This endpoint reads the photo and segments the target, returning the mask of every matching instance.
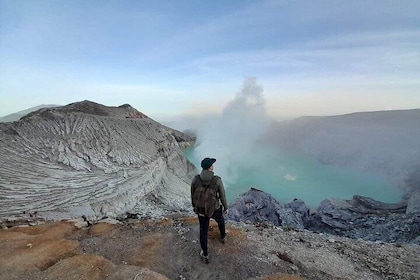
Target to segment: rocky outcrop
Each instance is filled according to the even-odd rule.
[[[309,222],[309,208],[306,207],[305,203],[301,200],[296,199],[292,202],[282,206],[269,194],[255,188],[251,188],[250,190],[237,198],[236,201],[229,206],[229,213],[227,218],[236,221],[246,221],[254,223],[268,223],[277,226],[282,226],[286,228],[300,229],[304,229],[305,224]]]
[[[182,149],[193,143],[194,139],[187,135],[159,124],[130,106],[109,107],[88,101],[83,101],[60,107],[41,109],[27,115],[17,122],[0,124],[0,219],[13,218],[24,218],[28,215],[57,220],[75,217],[85,216],[90,219],[96,219],[105,216],[116,216],[131,211],[142,212],[143,200],[150,199],[151,194],[156,202],[154,206],[161,209],[184,209],[189,202],[189,184],[195,168],[183,155]]]
[[[313,231],[318,232],[330,233],[345,236],[356,239],[361,238],[365,240],[378,241],[408,243],[420,243],[420,213],[412,213],[406,214],[407,204],[404,202],[395,204],[379,202],[370,198],[355,195],[352,200],[328,199],[322,201],[316,213],[311,216],[311,222],[307,228]]]
[[[277,226],[299,230],[305,229],[320,233],[326,233],[358,239],[398,243],[411,243],[420,244],[420,213],[406,213],[407,204],[404,202],[395,204],[380,202],[367,197],[355,195],[352,200],[347,200],[330,198],[322,201],[316,212],[311,214],[308,208],[302,200],[296,199],[290,203],[281,206],[272,196],[262,191],[253,188],[238,198],[235,203],[231,204],[228,219],[236,221],[246,221],[254,223],[264,222]]]
[[[280,217],[282,221],[282,227],[288,227],[301,230],[307,226],[310,221],[310,211],[302,199],[294,199],[293,201],[284,205],[280,208],[278,212]]]
[[[239,196],[234,203],[229,206],[229,213],[227,218],[236,221],[247,221],[255,223],[258,222],[267,222],[276,225],[281,225],[281,220],[277,212],[280,208],[279,203],[269,194],[255,188],[251,188],[249,191]]]
[[[405,213],[407,205],[406,203],[393,204],[380,202],[367,197],[355,195],[352,200],[345,200],[332,198],[323,200],[317,210],[317,215],[319,215],[322,222],[332,227],[346,230],[352,227],[351,222],[369,214],[384,215],[394,213]]]

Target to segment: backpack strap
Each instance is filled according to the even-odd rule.
[[[194,198],[197,199],[195,196],[195,192],[198,188],[203,186],[202,183],[202,181],[199,174],[197,174],[194,179],[195,184],[193,185],[193,189],[191,194],[192,202],[193,207],[195,207],[196,201],[195,202]],[[202,197],[198,198],[201,199],[201,198]]]
[[[195,183],[196,183],[194,187],[194,190],[198,188],[199,187],[203,186],[202,183],[202,181],[199,174],[198,173],[195,177]]]

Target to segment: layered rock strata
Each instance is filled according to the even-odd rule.
[[[160,124],[128,105],[109,107],[88,101],[83,101],[65,106],[38,110],[13,123],[0,123],[0,219],[13,218],[22,218],[22,215],[37,216],[48,219],[61,219],[84,216],[93,219],[109,216],[115,216],[132,210],[141,211],[142,201],[152,194],[158,205],[164,208],[183,209],[188,203],[188,186],[195,168],[183,155],[182,149],[192,144],[194,138]]]

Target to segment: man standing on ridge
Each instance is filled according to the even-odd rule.
[[[209,263],[208,246],[208,234],[210,219],[211,217],[217,222],[220,232],[222,244],[226,242],[227,236],[226,238],[225,222],[223,214],[228,214],[228,208],[224,186],[220,177],[215,175],[213,171],[213,165],[216,160],[217,159],[205,157],[201,162],[202,172],[195,176],[191,183],[191,194],[192,204],[194,211],[198,216],[200,227],[200,243],[202,251],[200,252],[200,256],[204,263]]]

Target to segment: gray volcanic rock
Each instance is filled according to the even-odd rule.
[[[229,206],[229,213],[227,219],[238,221],[263,222],[267,222],[276,225],[281,225],[281,220],[278,214],[280,207],[279,203],[269,194],[255,188],[251,188],[249,191],[239,196],[234,203]]]
[[[263,142],[281,150],[291,151],[311,157],[325,164],[347,167],[370,173],[385,179],[393,185],[403,189],[408,193],[420,187],[420,109],[408,110],[356,113],[338,116],[320,117],[305,117],[273,124],[266,134]]]
[[[303,220],[302,219],[302,215],[298,212],[294,211],[293,209],[289,208],[281,207],[277,212],[278,216],[281,221],[281,226],[284,228],[289,228],[299,230],[303,230],[304,228]]]
[[[255,188],[251,188],[250,190],[237,198],[235,202],[229,206],[229,212],[227,219],[238,221],[246,221],[256,223],[267,223],[279,226],[300,230],[304,229],[305,223],[307,223],[309,218],[309,210],[302,200],[296,199],[292,202],[282,206],[269,194]]]
[[[317,214],[321,217],[322,222],[332,227],[347,230],[352,226],[350,222],[351,222],[368,214],[382,215],[392,213],[405,213],[407,204],[403,202],[397,204],[380,202],[367,197],[355,195],[352,200],[335,199],[333,198],[323,200],[320,204],[317,210]]]
[[[383,203],[369,198],[355,195],[352,200],[332,199],[327,199],[321,202],[316,213],[311,216],[311,220],[307,229],[317,232],[329,233],[358,239],[359,238],[371,241],[378,241],[408,243],[418,243],[420,240],[420,213],[405,214],[407,205],[404,202],[395,204],[387,203]]]
[[[294,199],[293,201],[282,206],[277,213],[278,213],[280,218],[282,222],[282,226],[295,229],[302,230],[310,223],[310,211],[302,199]]]
[[[368,241],[397,243],[404,244],[411,243],[416,244],[420,244],[420,213],[415,213],[408,214],[402,213],[391,213],[380,215],[363,215],[353,220],[347,221],[347,226],[343,226],[343,222],[339,224],[333,223],[326,224],[321,220],[319,215],[316,213],[311,216],[311,224],[306,228],[314,232],[332,234],[357,239],[362,239]]]
[[[87,100],[59,107],[38,110],[27,115],[15,123],[0,123],[0,219],[19,217],[22,213],[44,217],[48,219],[59,219],[85,216],[92,218],[107,216],[116,216],[132,210],[141,213],[141,201],[152,194],[158,205],[166,209],[184,209],[189,203],[189,183],[196,168],[183,156],[182,149],[192,144],[195,139],[187,135],[159,124],[130,106],[108,107]]]
[[[230,205],[228,219],[240,222],[265,223],[289,229],[300,230],[306,229],[311,231],[371,241],[420,244],[420,213],[412,213],[406,214],[406,203],[393,204],[380,202],[367,197],[355,195],[352,200],[346,200],[330,198],[322,201],[316,213],[311,214],[304,202],[298,199],[282,206],[270,195],[254,188],[241,195],[234,203]]]

